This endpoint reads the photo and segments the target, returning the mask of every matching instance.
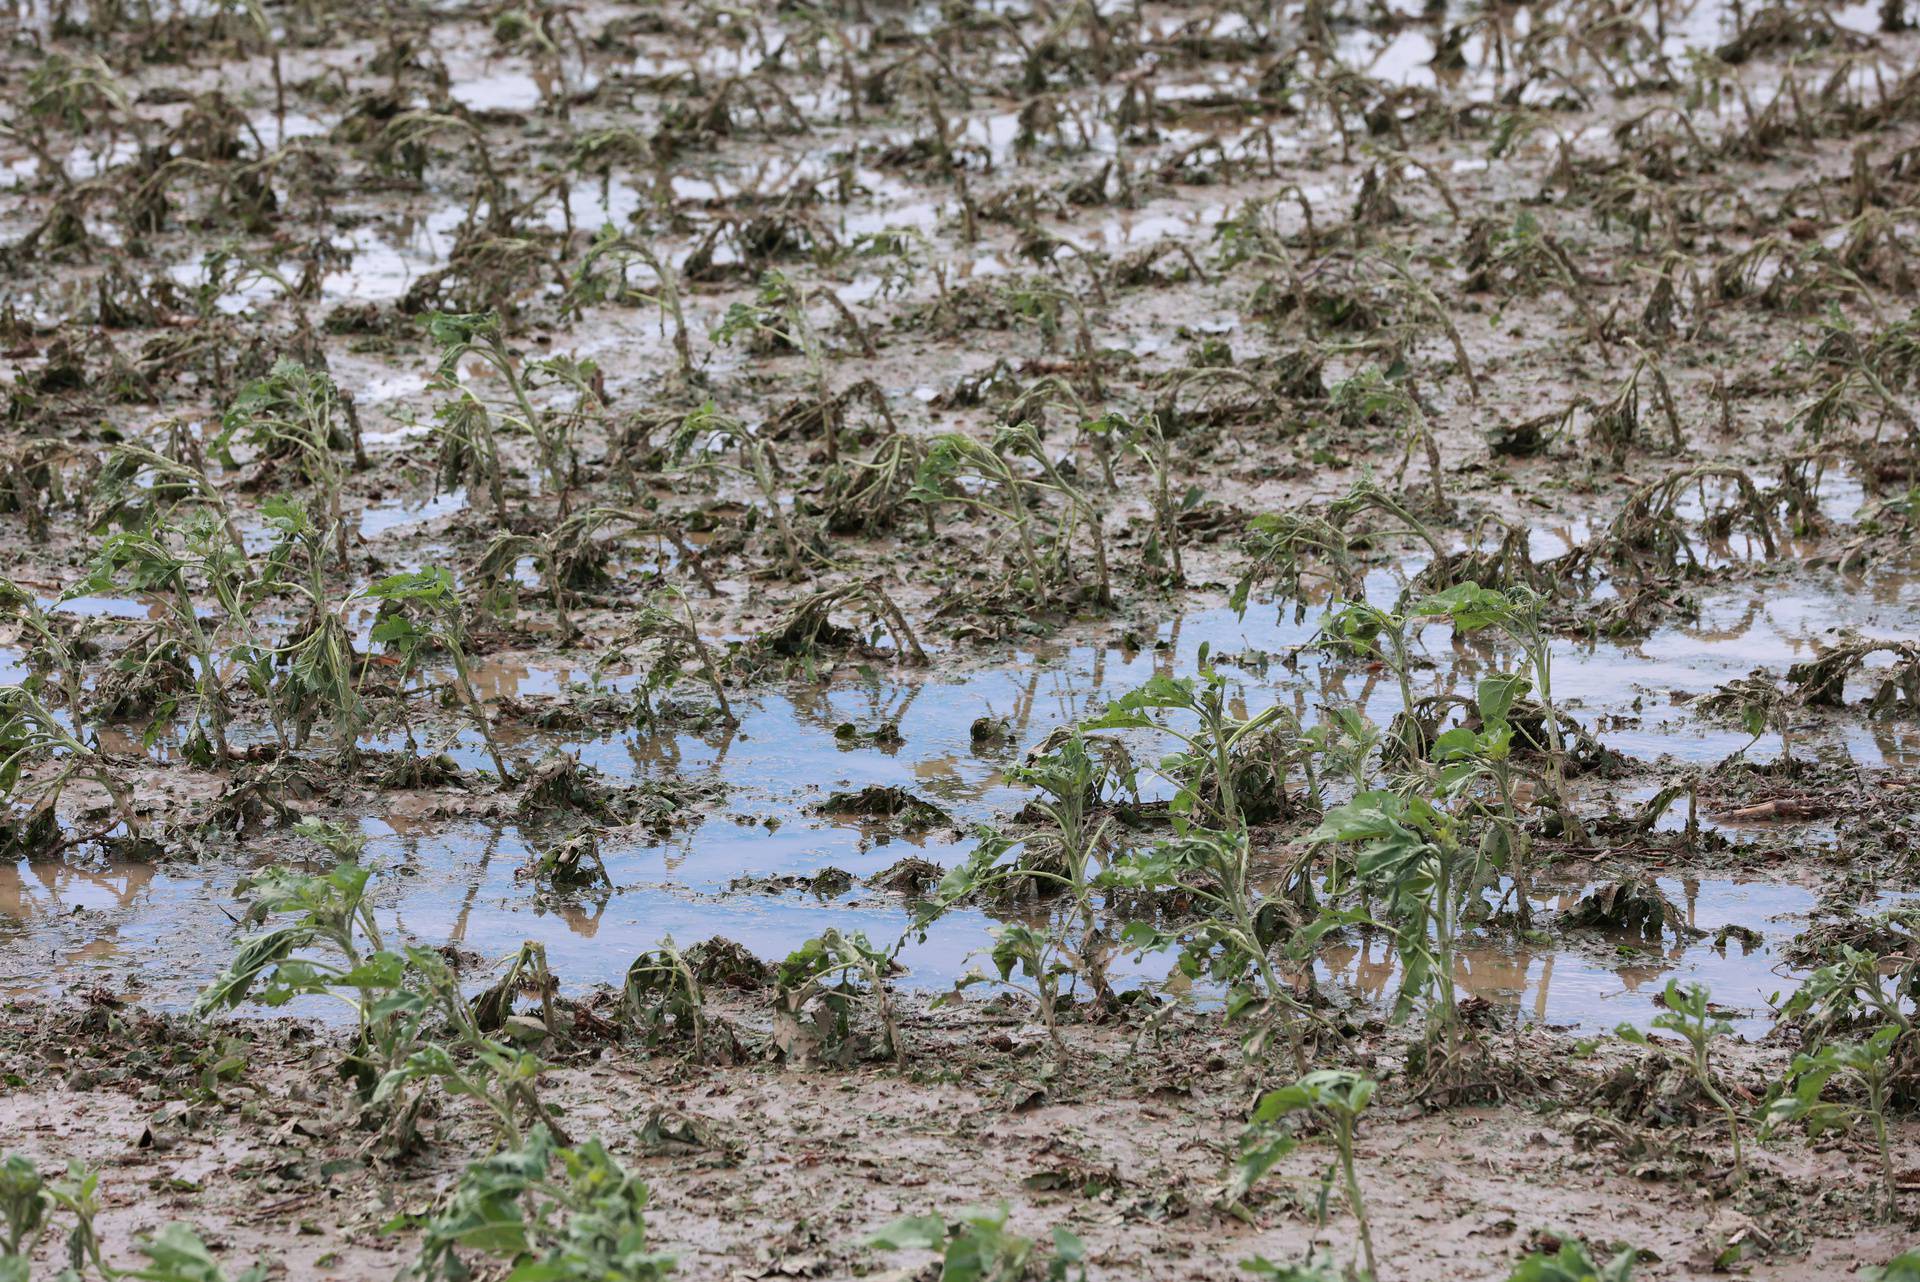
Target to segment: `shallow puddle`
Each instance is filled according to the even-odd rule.
[[[1002,772],[1047,731],[1085,716],[1155,674],[1191,674],[1205,644],[1248,711],[1279,701],[1311,724],[1327,705],[1358,704],[1381,726],[1399,709],[1392,677],[1336,664],[1308,645],[1318,621],[1264,608],[1238,619],[1227,609],[1204,610],[1103,644],[1038,644],[1002,669],[917,674],[845,667],[824,684],[736,698],[741,722],[729,732],[568,735],[517,730],[502,736],[524,762],[567,751],[614,782],[724,791],[720,810],[661,837],[644,828],[610,830],[600,844],[614,887],[606,894],[542,901],[516,873],[535,853],[527,833],[470,819],[441,817],[434,794],[392,794],[384,816],[363,821],[382,908],[408,941],[457,944],[489,958],[538,938],[570,987],[619,981],[629,960],[668,934],[683,945],[720,933],[773,960],[831,925],[889,943],[905,928],[904,900],[860,885],[834,896],[736,887],[738,880],[811,876],[833,868],[866,880],[909,855],[949,866],[971,850],[970,826],[1005,819],[1027,799]],[[1702,593],[1700,619],[1631,645],[1561,643],[1555,650],[1556,695],[1611,747],[1646,761],[1714,762],[1748,744],[1746,733],[1700,721],[1689,700],[1759,666],[1775,671],[1818,653],[1839,625],[1895,636],[1911,618],[1913,593],[1905,581],[1789,591],[1750,586]],[[1577,932],[1546,946],[1469,939],[1458,960],[1460,988],[1524,1018],[1591,1031],[1649,1020],[1667,977],[1704,981],[1746,1036],[1766,1032],[1770,1000],[1798,982],[1779,949],[1808,922],[1815,896],[1799,886],[1712,878],[1661,885],[1706,937],[1679,945]],[[242,932],[229,914],[239,870],[227,865],[94,868],[79,864],[0,867],[0,991],[133,982],[153,1005],[182,1005],[226,961]],[[910,838],[815,813],[828,792],[897,785],[946,810],[953,825]],[[906,986],[943,990],[969,968],[994,919],[975,909],[955,912],[903,951]],[[482,698],[535,700],[582,688],[629,696],[639,678],[499,659],[475,667]],[[1323,982],[1364,1002],[1390,1003],[1399,973],[1387,935],[1330,940],[1317,966]],[[1470,693],[1477,675],[1511,661],[1440,626],[1427,629],[1416,689]],[[1874,766],[1914,761],[1914,736],[1849,714],[1815,744]],[[1003,747],[976,747],[971,728],[980,717],[1004,718],[1011,732]],[[470,731],[444,747],[469,768],[485,764],[484,747]],[[1154,955],[1122,965],[1124,983],[1163,976],[1167,961]],[[1711,939],[1727,923],[1760,932],[1757,946]],[[1369,585],[1375,600],[1391,600],[1398,581],[1382,573]],[[1538,902],[1543,925],[1579,891]],[[1634,807],[1654,790],[1650,784],[1616,799]],[[1661,825],[1684,822],[1684,802]],[[418,508],[387,511],[427,520]]]

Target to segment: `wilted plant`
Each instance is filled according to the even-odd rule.
[[[340,507],[344,477],[334,451],[354,446],[341,395],[327,373],[284,359],[276,362],[268,376],[245,386],[222,417],[222,429],[214,444],[215,453],[231,467],[231,442],[242,438],[271,460],[287,460],[315,489],[335,544],[340,571],[348,570],[348,535]]]
[[[505,516],[505,475],[493,418],[487,405],[461,383],[453,396],[435,409],[432,433],[438,443],[438,480],[442,487],[453,488],[465,485],[471,492],[484,485],[495,516]]]
[[[1155,529],[1144,552],[1149,564],[1167,566],[1174,586],[1185,585],[1185,572],[1182,554],[1181,515],[1199,499],[1197,486],[1175,496],[1170,445],[1157,414],[1148,414],[1135,425],[1120,415],[1111,413],[1087,425],[1100,439],[1117,438],[1150,468]]]
[[[605,301],[625,306],[652,304],[658,308],[664,321],[672,321],[672,340],[682,379],[690,383],[696,376],[686,322],[682,306],[678,273],[643,239],[621,234],[610,225],[602,228],[571,275],[562,305],[563,314],[569,311],[577,317],[588,307]],[[650,294],[629,284],[628,275],[636,261],[652,272],[656,282]]]
[[[658,1044],[671,1032],[690,1036],[694,1061],[704,1060],[706,1027],[705,996],[699,975],[669,935],[652,951],[639,955],[628,968],[622,992],[622,1013],[640,1029],[650,1043]]]
[[[375,139],[374,161],[384,169],[408,171],[417,181],[423,174],[430,155],[430,142],[438,135],[454,134],[472,154],[481,180],[472,190],[460,234],[462,238],[484,225],[476,221],[480,204],[484,198],[489,213],[484,228],[497,235],[509,229],[512,219],[505,183],[494,168],[488,142],[476,124],[458,115],[429,110],[412,110],[391,116]]]
[[[492,423],[497,419],[531,437],[549,491],[563,495],[572,482],[575,465],[573,442],[575,414],[535,409],[530,397],[530,379],[536,375],[548,376],[570,391],[578,403],[599,398],[596,369],[590,363],[559,357],[520,365],[509,348],[498,312],[434,313],[426,317],[427,332],[440,349],[436,385],[455,395],[457,408],[442,412],[443,430],[475,459],[499,498],[495,475],[501,467]],[[510,390],[511,402],[504,408],[490,407],[460,376],[461,364],[471,355],[490,365]]]
[[[755,303],[733,303],[712,337],[716,343],[729,344],[742,337],[756,338],[798,350],[805,359],[813,383],[828,463],[839,462],[838,420],[829,381],[825,348],[807,313],[811,298],[801,286],[776,270],[763,273]],[[827,297],[839,307],[839,299],[826,291]]]
[[[218,667],[223,654],[218,637],[227,627],[244,625],[247,615],[243,594],[248,578],[245,551],[230,542],[224,524],[202,509],[190,514],[184,527],[157,523],[146,529],[110,534],[103,542],[90,575],[66,589],[63,599],[127,591],[146,598],[158,607],[163,628],[195,662],[196,702],[205,723],[188,746],[188,755],[202,764],[226,761],[230,756],[227,734],[230,715],[224,679]],[[220,605],[221,614],[210,622],[203,620],[193,594],[195,579],[206,585]]]
[[[367,891],[373,871],[346,860],[322,875],[269,867],[251,880],[248,922],[282,921],[244,941],[231,964],[199,995],[196,1014],[234,1008],[250,998],[274,1008],[303,997],[327,997],[344,1002],[357,1016],[355,1047],[345,1066],[360,1082],[364,1100],[397,1146],[409,1144],[421,1097],[408,1091],[421,1082],[438,1081],[447,1092],[477,1101],[505,1144],[519,1145],[524,1121],[554,1125],[534,1090],[542,1065],[535,1056],[488,1037],[445,959],[434,949],[412,946],[397,951],[387,948]]]
[[[661,596],[668,604],[645,602],[629,612],[626,637],[655,642],[656,651],[635,694],[637,714],[643,722],[651,722],[656,714],[651,700],[659,691],[671,689],[684,678],[687,661],[692,660],[698,667],[700,676],[712,693],[725,724],[738,724],[721,673],[700,631],[690,603],[676,588],[662,588]],[[681,607],[677,613],[671,608],[676,602]]]
[[[59,833],[58,806],[65,789],[76,779],[92,780],[107,792],[118,818],[132,832],[138,828],[130,787],[97,750],[81,743],[59,718],[42,703],[35,691],[23,686],[0,687],[0,797],[5,803],[4,817],[0,817],[0,850],[42,854],[55,847]],[[23,789],[22,774],[39,766],[46,768]],[[88,839],[77,836],[64,845]]]
[[[670,450],[673,457],[687,465],[713,467],[717,461],[716,447],[731,447],[739,456],[738,470],[756,486],[780,535],[790,572],[797,577],[805,576],[807,547],[796,533],[778,482],[782,472],[769,444],[738,420],[722,415],[710,402],[683,418]]]
[[[1292,602],[1296,622],[1305,617],[1308,578],[1323,577],[1334,594],[1356,600],[1364,596],[1364,580],[1358,561],[1352,556],[1348,534],[1324,518],[1305,512],[1259,514],[1248,521],[1243,543],[1252,560],[1236,584],[1229,603],[1243,616],[1255,587],[1270,582],[1277,602]],[[1326,563],[1324,571],[1316,563]]]
[[[1337,650],[1375,656],[1394,674],[1401,696],[1401,713],[1392,723],[1403,763],[1415,768],[1427,758],[1427,732],[1419,719],[1412,684],[1413,657],[1410,649],[1414,634],[1423,617],[1418,609],[1403,613],[1358,602],[1332,610],[1321,624],[1319,642]]]
[[[932,508],[947,502],[964,506],[1013,527],[1029,592],[1045,594],[1070,573],[1069,549],[1078,530],[1084,528],[1096,562],[1098,602],[1111,603],[1111,588],[1105,552],[1102,515],[1087,496],[1061,473],[1049,458],[1035,428],[1029,423],[1001,427],[990,444],[959,433],[944,434],[931,442],[916,479],[912,496]],[[1040,499],[1049,496],[1061,501],[1064,510],[1056,522],[1051,556],[1040,556]],[[1037,466],[1039,475],[1031,476],[1015,462],[1022,458]]]
[[[381,603],[380,615],[372,630],[372,641],[399,655],[401,662],[400,684],[419,671],[425,658],[436,651],[444,651],[453,663],[457,699],[463,703],[485,742],[501,785],[511,784],[513,778],[500,753],[486,709],[472,683],[465,642],[465,615],[451,571],[442,566],[389,576],[366,588],[366,597]]]
[[[673,544],[682,562],[701,572],[698,559],[679,532],[650,512],[628,508],[592,507],[571,514],[541,534],[523,534],[504,529],[494,535],[476,565],[473,578],[478,587],[477,605],[488,613],[504,619],[512,615],[518,590],[513,578],[520,558],[531,557],[543,580],[563,634],[571,638],[577,632],[567,608],[579,592],[609,580],[605,568],[612,540],[601,541],[601,536],[614,531],[650,535]]]
[[[183,505],[206,507],[218,515],[232,547],[244,549],[244,541],[224,493],[206,474],[195,445],[187,457],[176,457],[137,442],[121,441],[109,451],[94,484],[93,505],[87,521],[96,530],[114,522],[136,526],[147,524],[146,515],[138,511],[140,504],[164,502],[171,506],[165,515],[171,520],[171,509]],[[190,440],[182,434],[175,440]]]
[[[304,746],[313,724],[323,716],[331,721],[340,755],[351,756],[366,719],[348,620],[366,598],[359,590],[339,594],[329,589],[324,570],[324,533],[313,524],[303,504],[285,499],[268,501],[261,510],[276,539],[259,566],[259,578],[250,590],[290,593],[305,605],[304,617],[291,637],[279,647],[245,645],[235,648],[256,694],[265,702],[282,748]]]
[[[83,700],[83,661],[74,642],[40,606],[33,595],[10,580],[0,576],[0,621],[10,620],[17,623],[34,642],[24,657],[35,672],[22,684],[39,694],[50,685],[44,674],[49,668],[58,675],[58,681],[51,684],[67,714],[69,727],[75,735],[83,734],[86,718]]]
[[[849,935],[831,928],[795,949],[775,970],[774,1043],[783,1055],[801,1061],[821,1054],[841,1061],[854,1054],[852,1016],[863,1000],[869,1008],[879,1035],[878,1052],[904,1066],[906,1051],[888,994],[888,980],[896,965],[894,958],[900,943],[885,951],[871,945],[862,931]]]
[[[1781,763],[1790,767],[1792,760],[1792,731],[1791,716],[1796,704],[1791,695],[1781,689],[1776,680],[1762,669],[1746,677],[1727,682],[1697,702],[1702,713],[1717,716],[1732,716],[1752,738],[1729,759],[1739,759],[1770,730],[1778,734],[1781,741]]]

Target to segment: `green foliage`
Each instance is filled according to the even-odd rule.
[[[14,1257],[29,1251],[43,1229],[49,1202],[42,1177],[31,1160],[14,1153],[0,1160],[0,1218],[5,1224],[5,1256]]]
[[[115,1269],[104,1261],[94,1223],[99,1211],[99,1175],[77,1162],[69,1162],[65,1179],[47,1180],[31,1160],[21,1154],[0,1156],[0,1282],[29,1282],[28,1259],[57,1214],[71,1216],[61,1282],[76,1282],[92,1270],[105,1279],[127,1278],[142,1282],[229,1282],[228,1278],[191,1226],[171,1222],[152,1237],[135,1242],[135,1248],[151,1262],[146,1268],[128,1271]],[[256,1264],[230,1282],[265,1282],[268,1275],[264,1265]]]
[[[270,1275],[265,1264],[257,1263],[231,1279],[192,1227],[175,1221],[166,1225],[150,1238],[136,1242],[136,1249],[150,1261],[146,1267],[120,1275],[141,1282],[265,1282]]]
[[[1116,784],[1132,787],[1132,764],[1116,742],[1089,739],[1076,728],[1060,738],[1056,747],[1007,772],[1009,782],[1032,785],[1040,791],[1034,806],[1049,819],[1053,829],[1029,841],[1030,857],[1011,863],[1000,862],[1012,845],[998,834],[983,828],[970,858],[947,872],[930,899],[921,905],[921,927],[959,900],[1022,884],[1067,897],[1067,915],[1043,929],[1018,922],[995,931],[991,955],[1000,983],[1033,995],[1064,1067],[1066,1052],[1058,1031],[1057,1010],[1063,979],[1084,979],[1095,1002],[1104,1006],[1114,1000],[1107,969],[1115,944],[1102,925],[1098,896],[1105,862],[1112,857],[1111,818],[1095,814],[1105,790]],[[993,981],[977,971],[961,979],[960,986]]]
[[[305,996],[344,1001],[357,1015],[357,1038],[343,1068],[360,1083],[364,1106],[397,1146],[409,1145],[422,1090],[430,1084],[479,1103],[505,1143],[518,1143],[524,1121],[550,1122],[534,1088],[544,1066],[536,1056],[487,1036],[451,968],[437,950],[417,946],[388,950],[367,896],[371,870],[347,861],[323,875],[269,867],[250,881],[249,923],[283,920],[243,941],[232,963],[199,995],[196,1014],[234,1008],[250,998],[275,1009]]]
[[[1733,1036],[1732,1026],[1713,1012],[1707,987],[1689,983],[1683,991],[1677,980],[1669,979],[1663,994],[1663,1011],[1652,1019],[1653,1028],[1675,1034],[1686,1044],[1684,1052],[1651,1040],[1646,1034],[1623,1022],[1615,1031],[1622,1040],[1653,1047],[1686,1065],[1703,1094],[1724,1112],[1733,1149],[1734,1177],[1737,1182],[1743,1175],[1739,1114],[1716,1084],[1711,1062],[1711,1046],[1717,1040]]]
[[[1429,1044],[1444,1035],[1449,1052],[1458,1050],[1461,1031],[1454,982],[1453,953],[1464,921],[1491,877],[1478,851],[1462,847],[1457,819],[1430,797],[1373,789],[1328,812],[1309,840],[1317,844],[1336,843],[1354,847],[1354,874],[1361,885],[1384,897],[1387,915],[1395,932],[1404,970],[1396,1015],[1402,1019],[1412,1012],[1415,994],[1426,995]]]
[[[1277,1124],[1293,1114],[1311,1115],[1327,1123],[1333,1136],[1337,1153],[1322,1182],[1330,1189],[1337,1171],[1343,1180],[1346,1200],[1359,1228],[1367,1277],[1378,1276],[1368,1218],[1354,1163],[1354,1140],[1358,1121],[1370,1103],[1378,1083],[1347,1070],[1319,1070],[1305,1074],[1293,1084],[1263,1094],[1256,1104],[1229,1187],[1229,1201],[1238,1202],[1278,1160],[1294,1148],[1294,1136]]]
[[[889,949],[876,948],[861,931],[849,935],[831,928],[795,949],[775,970],[774,1045],[784,1057],[798,1061],[822,1059],[843,1064],[859,1057],[867,1041],[855,1035],[852,1018],[864,998],[878,1033],[877,1051],[904,1065],[907,1052],[888,997],[888,977],[898,968],[894,958],[904,938]]]
[[[1509,1275],[1508,1282],[1627,1282],[1639,1252],[1630,1248],[1621,1251],[1604,1265],[1595,1263],[1585,1244],[1570,1239],[1562,1242],[1556,1252],[1534,1254],[1521,1261]]]
[[[1810,1143],[1829,1130],[1850,1130],[1857,1117],[1864,1114],[1873,1127],[1881,1163],[1886,1216],[1891,1220],[1897,1213],[1897,1185],[1891,1151],[1887,1113],[1896,1066],[1894,1051],[1903,1031],[1898,1025],[1887,1025],[1859,1043],[1826,1043],[1813,1052],[1796,1055],[1789,1070],[1787,1091],[1774,1099],[1766,1110],[1766,1124],[1797,1123],[1806,1127]],[[1845,1075],[1855,1078],[1866,1092],[1865,1105],[1828,1099],[1825,1093],[1835,1077]]]
[[[644,1215],[650,1196],[645,1184],[593,1139],[576,1147],[560,1147],[545,1126],[535,1126],[521,1146],[468,1165],[445,1205],[424,1223],[420,1251],[407,1277],[462,1282],[476,1275],[466,1256],[490,1257],[508,1270],[504,1282],[656,1282],[673,1272],[674,1256],[650,1247]],[[401,1220],[390,1228],[416,1227]]]
[[[1911,1250],[1891,1259],[1885,1266],[1870,1266],[1861,1269],[1857,1275],[1861,1282],[1920,1282],[1920,1250]]]
[[[1174,836],[1111,861],[1099,880],[1102,887],[1133,893],[1175,892],[1200,904],[1205,912],[1194,926],[1169,933],[1139,921],[1124,928],[1121,942],[1134,949],[1180,948],[1179,971],[1190,979],[1205,974],[1232,986],[1227,1005],[1230,1018],[1248,1018],[1253,1028],[1242,1045],[1250,1056],[1263,1055],[1274,1031],[1285,1031],[1298,1072],[1307,1070],[1298,1027],[1306,1014],[1277,970],[1269,951],[1279,933],[1265,900],[1253,884],[1248,819],[1239,788],[1242,750],[1285,722],[1288,715],[1276,706],[1246,718],[1233,714],[1226,679],[1212,666],[1205,646],[1201,647],[1198,678],[1156,677],[1109,705],[1101,716],[1081,724],[1080,732],[1152,730],[1175,740],[1179,748],[1162,759],[1158,772],[1177,790],[1169,805]],[[1292,934],[1290,948],[1301,959],[1335,919],[1326,918]],[[1284,789],[1284,778],[1269,783]]]
[[[1029,1277],[1038,1243],[1007,1230],[1008,1208],[1003,1204],[995,1208],[977,1207],[960,1210],[952,1218],[930,1215],[904,1217],[865,1236],[861,1244],[883,1250],[921,1250],[941,1253],[940,1282],[1016,1282]],[[1085,1279],[1085,1249],[1078,1236],[1058,1226],[1051,1231],[1051,1253],[1045,1257],[1047,1282],[1067,1282]]]

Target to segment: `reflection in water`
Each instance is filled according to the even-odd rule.
[[[1687,923],[1705,934],[1687,942],[1668,936],[1658,941],[1622,932],[1581,931],[1544,946],[1502,934],[1497,940],[1469,938],[1455,953],[1454,980],[1461,998],[1476,998],[1513,1017],[1601,1032],[1622,1021],[1644,1026],[1658,1008],[1654,1004],[1670,978],[1705,983],[1737,1032],[1754,1039],[1770,1030],[1772,1007],[1803,975],[1787,968],[1779,956],[1780,943],[1807,926],[1817,902],[1814,894],[1796,886],[1690,878],[1683,882],[1661,879],[1661,889],[1683,906]],[[1398,997],[1401,971],[1391,934],[1378,932],[1338,942],[1320,951],[1316,970],[1319,978],[1376,1005],[1389,1005]],[[1759,931],[1762,943],[1715,942],[1715,931],[1733,924]],[[1569,892],[1550,905],[1564,912],[1578,897]]]
[[[668,934],[684,942],[719,932],[775,957],[831,925],[891,941],[906,920],[899,899],[859,888],[837,899],[727,893],[733,879],[814,874],[831,867],[868,878],[910,854],[949,866],[972,849],[965,829],[1015,812],[1027,799],[1003,770],[1039,737],[1153,676],[1191,674],[1205,642],[1230,680],[1230,699],[1244,713],[1280,702],[1310,724],[1330,705],[1359,705],[1379,725],[1398,712],[1398,685],[1380,672],[1342,666],[1307,648],[1317,620],[1210,609],[1173,620],[1149,635],[1102,645],[1038,644],[1001,669],[893,674],[847,669],[827,683],[741,697],[739,726],[705,735],[669,730],[558,733],[513,726],[516,750],[527,758],[565,750],[615,783],[721,788],[725,809],[665,834],[617,828],[601,844],[615,889],[600,898],[545,902],[513,875],[542,841],[509,826],[445,818],[441,793],[389,794],[365,826],[381,909],[410,943],[457,943],[491,958],[538,937],[569,985],[618,980],[630,958]],[[230,866],[96,869],[41,865],[0,869],[0,987],[30,988],[139,975],[152,1002],[181,1004],[224,963],[241,931],[222,908],[240,871]],[[1793,982],[1776,958],[1776,945],[1813,911],[1808,891],[1707,879],[1664,886],[1700,930],[1734,922],[1761,931],[1767,942],[1755,950],[1584,936],[1552,944],[1466,942],[1457,959],[1460,990],[1527,1018],[1591,1029],[1648,1017],[1668,976],[1701,978],[1751,1035],[1764,1029],[1769,996]],[[1603,726],[1608,745],[1643,756],[1715,761],[1747,742],[1744,734],[1701,723],[1671,693],[1700,694],[1759,665],[1777,669],[1812,652],[1835,621],[1877,629],[1873,595],[1706,593],[1697,622],[1661,631],[1634,646],[1562,643],[1556,650],[1556,691],[1583,724]],[[826,790],[901,786],[943,806],[959,827],[906,838],[815,813]],[[554,699],[579,686],[625,696],[638,678],[501,656],[474,665],[475,684],[488,701]],[[1392,1002],[1399,972],[1388,935],[1333,939],[1319,960],[1321,978],[1369,1002]],[[906,984],[941,988],[962,972],[993,922],[984,913],[957,913],[905,952]],[[1431,666],[1418,673],[1420,691],[1470,695],[1479,676],[1514,663],[1484,636],[1460,638],[1437,626],[1421,638]],[[1838,717],[1832,747],[1868,764],[1907,759],[1918,748],[1911,726]],[[974,745],[971,726],[983,715],[1006,719],[1012,731],[1006,744]],[[465,727],[446,748],[467,767],[484,766],[484,745]],[[1149,957],[1130,970],[1136,980],[1163,972],[1165,959]],[[1398,581],[1382,574],[1371,586],[1378,599],[1391,599]]]

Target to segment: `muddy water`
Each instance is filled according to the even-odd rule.
[[[570,986],[618,980],[628,960],[668,934],[683,944],[722,933],[773,959],[831,925],[891,942],[906,924],[902,900],[861,886],[831,897],[735,888],[737,880],[842,870],[864,880],[909,854],[949,866],[972,848],[966,829],[1010,815],[1026,798],[1002,773],[1029,744],[1156,674],[1192,674],[1206,645],[1248,712],[1279,701],[1310,723],[1328,706],[1359,704],[1381,726],[1398,710],[1398,685],[1388,676],[1336,666],[1310,648],[1317,621],[1260,607],[1241,620],[1225,609],[1194,612],[1155,628],[1071,646],[1036,646],[998,670],[966,671],[958,654],[931,676],[847,667],[821,685],[738,699],[741,723],[727,734],[512,735],[513,751],[526,761],[564,750],[613,781],[720,786],[726,799],[717,812],[662,839],[646,830],[613,830],[601,842],[614,887],[608,893],[542,903],[516,874],[540,840],[510,824],[436,818],[432,796],[395,795],[382,817],[363,820],[382,907],[402,938],[428,944],[458,943],[488,958],[538,938]],[[1687,707],[1693,698],[1758,667],[1776,671],[1819,652],[1842,626],[1870,635],[1911,635],[1915,597],[1905,579],[1884,575],[1870,582],[1778,591],[1750,586],[1701,594],[1699,619],[1630,645],[1561,643],[1555,654],[1555,692],[1574,718],[1650,768],[1648,782],[1615,791],[1615,805],[1636,805],[1673,769],[1720,760],[1748,745],[1746,733],[1703,721]],[[1814,892],[1797,885],[1709,878],[1662,885],[1707,937],[1685,944],[1567,933],[1548,946],[1470,939],[1458,966],[1461,989],[1529,1019],[1591,1031],[1648,1019],[1668,977],[1705,981],[1749,1037],[1766,1031],[1770,1000],[1798,982],[1779,950],[1815,913]],[[80,864],[0,867],[0,992],[100,983],[133,988],[154,1005],[182,1005],[225,961],[241,931],[229,915],[241,869],[230,865],[96,868]],[[901,786],[947,810],[955,826],[910,838],[814,813],[826,793],[875,785]],[[1913,730],[1847,715],[1798,730],[1797,748],[1900,769],[1920,759]],[[944,989],[968,969],[994,921],[971,909],[952,914],[903,952],[909,986]],[[1400,981],[1388,937],[1336,938],[1319,959],[1322,983],[1361,1002],[1389,1003]],[[1435,626],[1421,637],[1430,666],[1416,674],[1415,690],[1470,693],[1479,674],[1511,664],[1511,657]],[[494,661],[475,672],[483,699],[534,699],[597,682],[592,672]],[[1010,723],[1006,747],[975,748],[970,727],[988,715]],[[1580,884],[1557,884],[1535,904],[1545,925],[1578,897]],[[1712,931],[1729,923],[1760,932],[1760,945],[1713,944]],[[1126,983],[1163,975],[1165,960],[1148,956],[1121,967]],[[446,746],[467,766],[484,765],[484,748],[471,733]],[[1392,600],[1399,580],[1382,572],[1369,585],[1374,600]],[[1810,846],[1831,840],[1830,827],[1793,830]],[[600,675],[602,689],[630,692],[636,678]],[[1779,748],[1764,738],[1747,755],[1764,760]]]

